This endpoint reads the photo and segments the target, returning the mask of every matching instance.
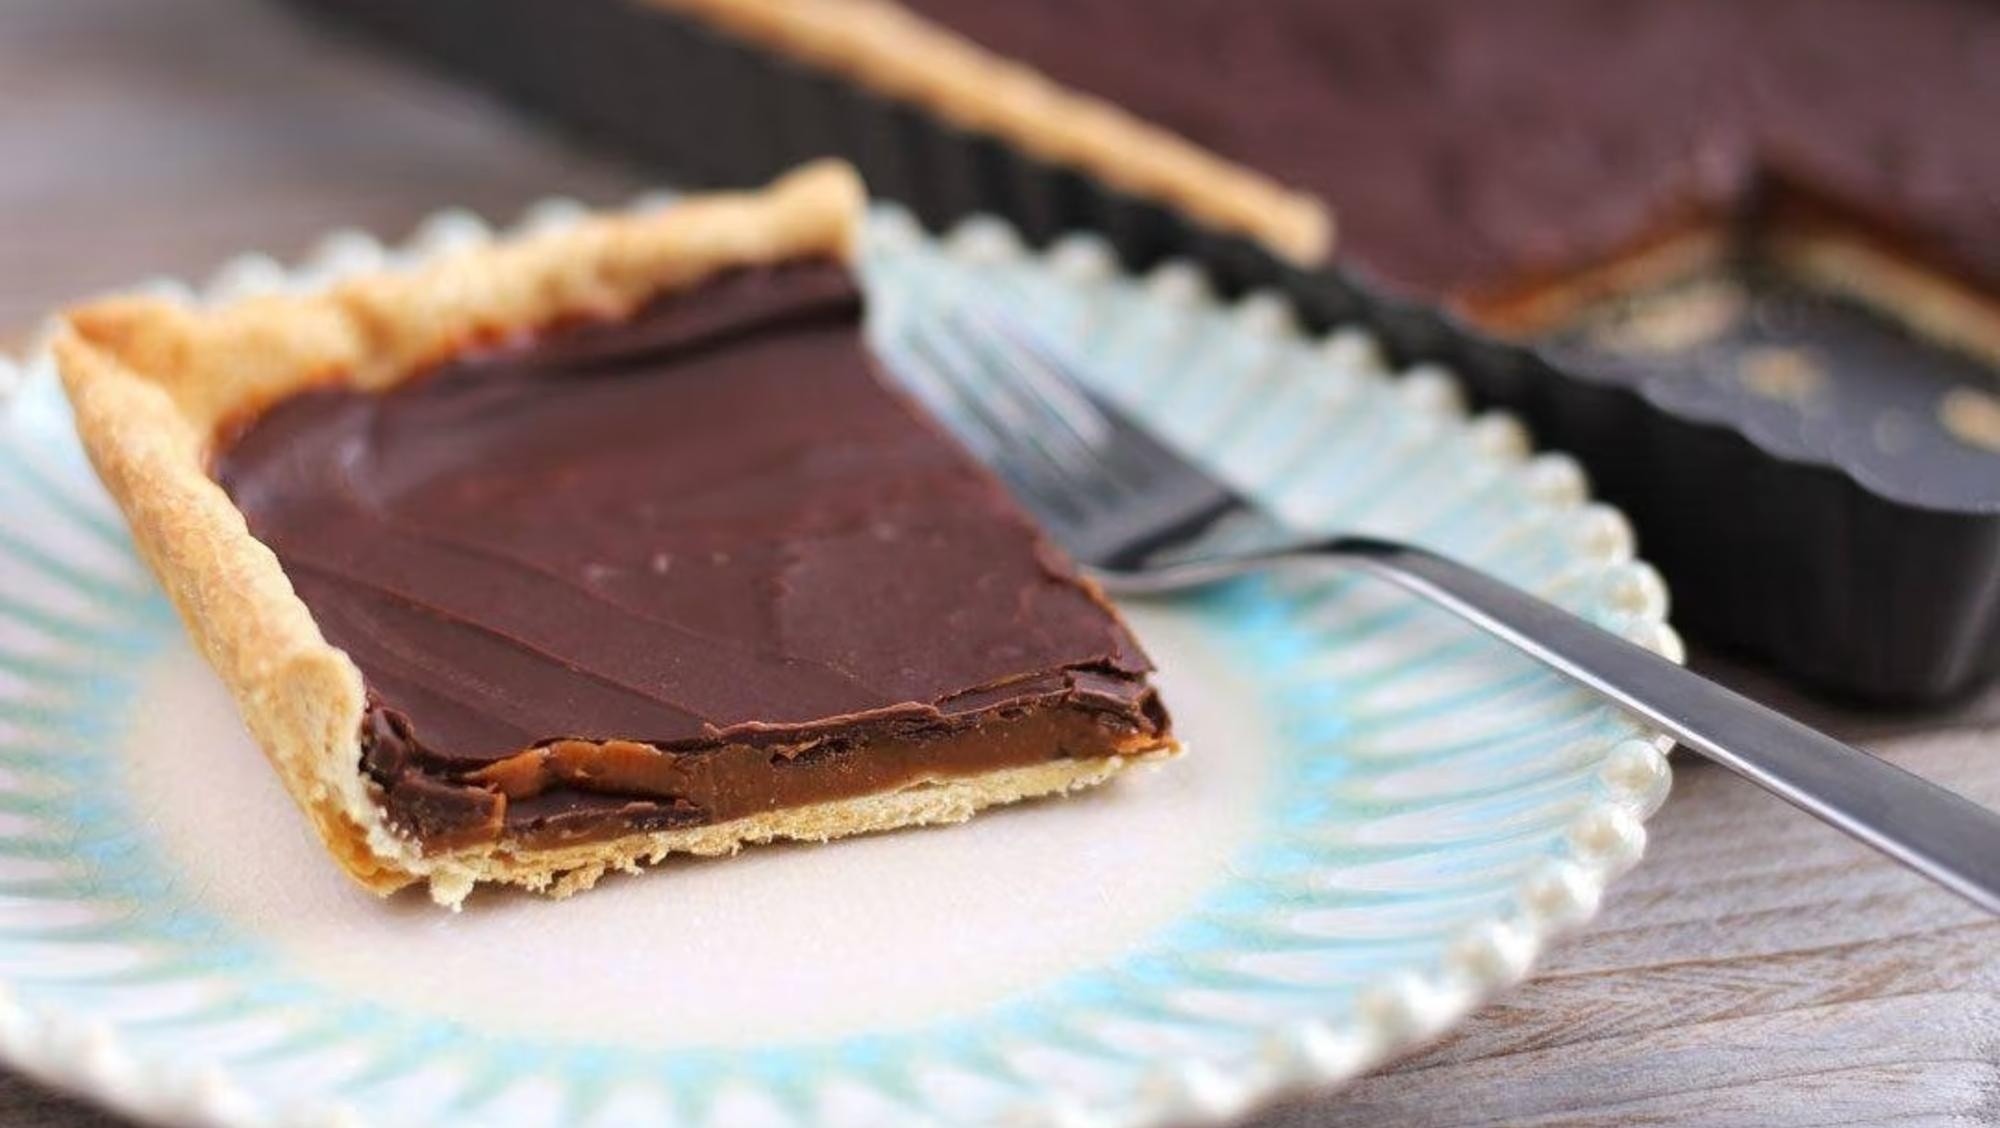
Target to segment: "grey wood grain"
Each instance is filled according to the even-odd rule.
[[[1538,974],[1441,1041],[1335,1095],[1298,1098],[1256,1119],[1260,1128],[1329,1124],[2000,1124],[2000,925],[1724,772],[1682,759],[1676,792],[1652,824],[1648,860],[1614,889],[1596,923],[1551,951]],[[257,0],[0,0],[0,219],[0,325],[27,325],[59,302],[152,273],[198,277],[245,248],[296,256],[319,234],[342,225],[398,235],[440,204],[462,204],[501,218],[550,193],[603,202],[627,197],[643,178],[542,136],[478,98],[376,56]],[[1990,804],[2000,805],[2000,689],[1944,709],[1891,714],[1838,708],[1800,696],[1767,676],[1709,658],[1702,665],[1755,694]],[[97,1128],[117,1121],[0,1072],[0,1124]]]

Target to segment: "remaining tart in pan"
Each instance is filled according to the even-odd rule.
[[[715,855],[774,838],[813,839],[965,818],[981,807],[1084,787],[1175,746],[1140,649],[1112,610],[969,457],[876,376],[861,339],[861,296],[845,264],[856,237],[862,191],[850,170],[830,165],[799,171],[760,193],[696,199],[659,213],[608,216],[295,296],[266,296],[203,311],[134,297],[74,309],[57,351],[86,448],[196,640],[325,845],[359,882],[380,893],[425,880],[438,900],[455,905],[481,880],[564,894],[673,851]]]
[[[1990,143],[2000,75],[1993,53],[2000,15],[1981,0],[1548,0],[1497,5],[1444,0],[1277,0],[1249,5],[1198,0],[636,0],[684,13],[1011,143],[1309,263],[1330,252],[1329,206],[1339,215],[1343,257],[1403,292],[1444,299],[1491,329],[1539,334],[1598,299],[1676,278],[1746,253],[1885,306],[1908,322],[2000,363],[2000,147]]]

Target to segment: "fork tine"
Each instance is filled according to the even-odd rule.
[[[956,359],[927,332],[915,328],[907,337],[907,359],[917,362],[905,369],[907,381],[920,384],[924,399],[936,401],[930,405],[955,424],[951,430],[987,461],[995,460],[1009,446],[1006,436],[979,402],[971,398],[961,385],[961,378],[953,373]],[[965,410],[955,415],[949,410],[955,406]]]
[[[963,354],[976,362],[987,378],[982,389],[1016,424],[1010,438],[1035,446],[1061,470],[1068,488],[1085,501],[1115,501],[1118,483],[1109,475],[1101,454],[1109,430],[1093,405],[1077,396],[1068,404],[1044,394],[1045,379],[1038,379],[1036,359],[1021,352],[1016,344],[961,306],[940,317],[940,328],[957,339]]]
[[[1031,383],[1036,393],[1069,419],[1089,428],[1088,441],[1099,458],[1103,472],[1128,489],[1143,490],[1155,478],[1186,474],[1188,460],[1154,437],[1150,430],[1131,421],[1120,409],[1079,379],[1068,364],[1041,340],[1009,321],[982,317],[994,339],[1005,341],[1021,372],[1024,383]]]
[[[1080,385],[1035,342],[1012,330],[1007,324],[975,308],[961,307],[947,316],[964,330],[975,331],[994,348],[1007,353],[1022,390],[1040,409],[1045,418],[1090,450],[1101,452],[1111,438],[1109,424],[1103,412]]]
[[[919,331],[911,334],[912,349],[963,409],[961,416],[974,433],[986,462],[1020,495],[1045,516],[1071,521],[1083,516],[1068,474],[1036,444],[1027,440],[1027,429],[1017,414],[1009,412],[993,394],[999,380],[974,377],[972,352],[950,335]]]
[[[1172,450],[1089,389],[1060,355],[1002,316],[973,311],[954,303],[914,326],[910,344],[930,385],[950,393],[988,463],[1076,557],[1102,569],[1129,569],[1166,548],[1187,545],[1247,506],[1229,487]]]

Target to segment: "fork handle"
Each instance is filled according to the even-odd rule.
[[[1424,549],[1369,537],[1341,536],[1298,547],[1148,567],[1142,586],[1132,572],[1105,584],[1113,591],[1186,586],[1206,578],[1221,579],[1296,558],[1335,559],[1358,566],[1453,612],[1669,733],[1678,741],[1933,879],[1990,912],[2000,913],[2000,814],[1774,711],[1499,579]]]

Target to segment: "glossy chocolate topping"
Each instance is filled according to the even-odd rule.
[[[577,326],[483,349],[380,395],[333,388],[288,399],[256,419],[218,456],[216,476],[281,562],[329,641],[356,660],[372,697],[363,757],[397,818],[432,846],[488,840],[502,829],[533,842],[711,821],[943,775],[1105,752],[1164,736],[1165,721],[1144,678],[1149,665],[1123,626],[1035,531],[990,476],[874,376],[861,341],[857,290],[838,263],[806,263],[729,274],[616,323]]]
[[[907,5],[1077,88],[1099,94],[1231,158],[1322,196],[1337,212],[1343,254],[1377,277],[1421,293],[1469,298],[1618,258],[1677,229],[1743,215],[1776,193],[1803,193],[1874,231],[1919,260],[2000,292],[2000,7],[1984,0],[1171,0],[907,0]]]

